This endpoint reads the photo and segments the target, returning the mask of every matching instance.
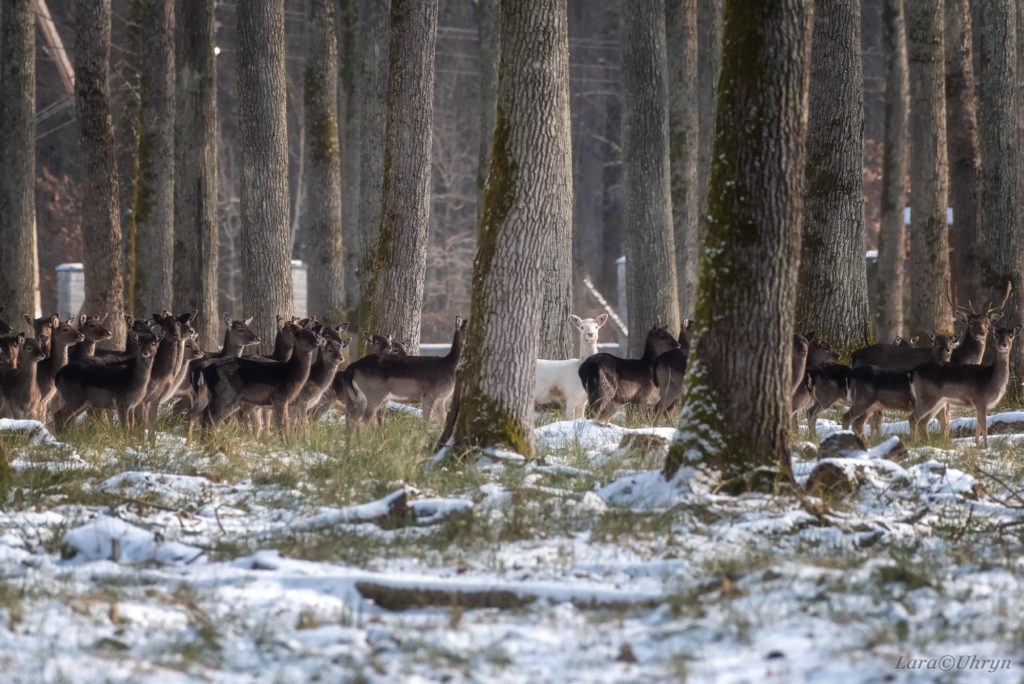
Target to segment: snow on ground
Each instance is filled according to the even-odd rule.
[[[291,449],[244,458],[271,459],[300,471],[295,482],[218,481],[201,473],[229,455],[193,451],[175,435],[161,434],[155,447],[128,447],[125,455],[78,453],[38,425],[0,423],[0,446],[7,430],[27,433],[8,453],[19,474],[39,473],[41,494],[10,492],[0,516],[0,671],[5,681],[416,681],[607,682],[620,681],[1021,681],[1024,510],[1017,440],[1008,435],[985,452],[955,440],[953,448],[913,447],[899,463],[887,459],[897,441],[824,459],[858,485],[855,495],[823,501],[804,495],[719,495],[694,485],[695,470],[683,467],[670,483],[659,472],[673,428],[634,428],[583,420],[550,423],[535,430],[540,457],[529,462],[501,450],[488,453],[462,487],[441,495],[408,482],[382,491],[372,482],[337,483],[363,493],[352,505],[325,505],[309,497],[309,481],[330,458],[313,450]],[[793,470],[802,485],[819,463],[809,446],[799,444]],[[70,466],[81,480],[78,496],[46,493]],[[99,471],[119,457],[133,465],[114,474]],[[821,420],[819,434],[835,432]],[[437,458],[432,469],[452,468]]]

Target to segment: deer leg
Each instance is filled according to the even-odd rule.
[[[815,400],[807,409],[808,430],[811,437],[816,440],[818,439],[816,428],[816,423],[817,417],[823,410],[820,404]]]
[[[939,414],[939,422],[942,432],[945,437],[949,437],[951,421],[951,406],[947,403],[941,410]]]
[[[988,433],[987,424],[987,407],[983,404],[976,403],[976,435],[975,440],[976,444],[979,434],[982,438],[983,448],[988,448],[988,442],[987,437]]]

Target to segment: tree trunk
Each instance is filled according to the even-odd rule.
[[[135,311],[136,243],[135,199],[139,168],[138,163],[140,116],[140,94],[139,85],[142,45],[141,32],[147,3],[142,0],[127,0],[123,11],[127,19],[120,23],[124,26],[120,41],[122,48],[120,61],[120,86],[113,96],[112,108],[115,116],[115,139],[119,186],[119,204],[122,233],[122,275],[126,313],[134,315],[149,315]],[[118,37],[113,31],[116,25],[112,25],[112,43],[118,45]]]
[[[687,399],[680,418],[678,435],[669,452],[663,474],[671,480],[682,465],[703,469],[729,492],[763,485],[747,477],[756,466],[779,466],[784,478],[792,479],[789,450],[791,349],[803,202],[806,110],[811,41],[811,0],[783,0],[771,3],[730,3],[725,20],[725,44],[718,100],[719,106],[709,198],[709,219],[698,290],[696,317],[697,336],[685,382]]]
[[[474,270],[471,315],[460,378],[453,438],[456,452],[502,443],[527,456],[534,452],[533,394],[541,312],[542,282],[536,264],[543,263],[550,249],[548,239],[571,206],[571,169],[569,149],[567,0],[537,0],[531,3],[503,0],[501,4],[501,34],[502,56],[499,72],[497,121]]]
[[[684,315],[692,317],[695,306],[700,247],[698,239],[700,218],[698,172],[699,127],[698,94],[698,51],[697,0],[666,0],[666,21],[669,91],[671,187],[674,242],[679,308]]]
[[[181,0],[177,6],[176,26],[183,27],[177,32],[175,142],[175,215],[173,284],[175,312],[198,310],[197,320],[193,324],[199,333],[201,345],[207,349],[216,349],[223,335],[221,317],[218,308],[218,262],[219,236],[217,216],[218,185],[217,160],[217,117],[214,6],[204,0]]]
[[[981,6],[981,91],[979,111],[979,129],[981,134],[982,242],[981,297],[1001,303],[1008,282],[1012,283],[1014,294],[1007,302],[999,327],[1008,327],[1021,323],[1021,298],[1024,294],[1024,240],[1019,233],[1021,225],[1017,215],[1020,180],[1017,121],[1019,102],[1017,91],[1017,21],[1015,0],[991,0]],[[1009,397],[1020,400],[1021,343],[1011,348]]]
[[[309,309],[330,324],[337,325],[347,319],[346,310],[342,224],[341,172],[339,150],[338,105],[338,49],[334,0],[308,0],[308,48],[305,78],[305,102],[307,161],[305,166],[307,202],[306,220],[309,239],[308,261],[309,267]]]
[[[908,335],[919,335],[931,330],[938,334],[950,333],[952,329],[952,310],[947,298],[950,272],[946,215],[948,191],[948,170],[943,80],[944,73],[943,0],[915,0],[906,4],[906,17],[911,103],[910,107],[911,247],[911,308]]]
[[[242,174],[240,188],[243,316],[255,318],[254,329],[261,339],[260,353],[271,353],[276,332],[275,314],[290,315],[293,309],[290,257],[289,209],[283,0],[248,0],[237,7],[238,32],[239,118],[239,137]]]
[[[952,264],[957,302],[977,301],[980,297],[979,244],[980,206],[979,198],[980,160],[975,83],[972,55],[972,33],[969,0],[946,0],[945,15],[945,86],[947,121],[947,143],[950,168],[950,205],[953,211],[953,235],[955,260]]]
[[[797,330],[824,330],[833,344],[844,356],[871,342],[871,330],[868,314],[865,247],[864,243],[863,140],[864,119],[860,29],[861,23],[860,0],[831,0],[815,6],[809,99],[806,182],[802,240],[795,321]]]
[[[174,168],[174,110],[175,106],[174,63],[174,0],[161,0],[163,2],[143,3],[140,28],[144,37],[145,54],[139,59],[140,114],[138,160],[138,178],[134,214],[135,224],[135,315],[144,316],[173,306]]]
[[[475,15],[478,32],[478,45],[480,80],[479,88],[481,101],[480,138],[476,184],[477,188],[478,205],[477,218],[482,216],[483,200],[488,171],[496,117],[498,71],[500,51],[499,0],[479,0],[475,4]]]
[[[356,39],[357,23],[355,0],[338,0],[336,15],[340,50],[338,98],[339,130],[341,141],[341,180],[342,233],[345,306],[348,318],[354,319],[359,297],[358,264],[360,241],[359,211],[360,207],[360,112],[356,73]]]
[[[357,0],[359,46],[358,72],[359,105],[361,109],[360,130],[360,176],[359,207],[360,252],[358,270],[359,281],[358,328],[363,331],[368,330],[371,306],[373,266],[381,215],[384,149],[387,103],[390,0]]]
[[[4,1],[2,23],[0,27],[0,129],[3,133],[3,142],[0,146],[0,166],[4,171],[0,176],[0,251],[0,302],[8,307],[10,322],[21,328],[22,314],[36,315],[38,288],[35,205],[35,4],[32,0]]]
[[[646,332],[653,326],[666,326],[673,331],[678,330],[679,316],[669,172],[667,68],[664,0],[645,2],[622,0],[620,4],[623,109],[621,134],[624,202],[623,223],[626,263],[627,309],[629,334],[628,351],[634,358],[642,355]]]
[[[370,329],[410,341],[412,350],[419,350],[430,202],[431,147],[432,137],[434,81],[434,59],[438,11],[437,0],[392,0],[391,11],[387,114],[382,205],[371,292]]]
[[[885,47],[886,93],[885,106],[885,133],[883,158],[881,211],[878,250],[879,254],[876,287],[876,339],[889,342],[903,332],[903,289],[906,240],[904,224],[904,209],[907,197],[908,83],[907,51],[903,7],[903,0],[886,0],[883,15],[883,40]]]
[[[106,345],[112,348],[123,348],[125,340],[123,285],[121,277],[121,258],[110,258],[121,253],[121,238],[118,196],[118,183],[108,77],[111,17],[110,0],[78,0],[75,9],[75,91],[76,113],[80,135],[80,155],[81,213],[85,286],[83,310],[93,314],[108,313],[106,324],[112,336]]]
[[[708,185],[711,173],[711,156],[716,127],[716,95],[722,56],[723,21],[725,0],[699,0],[698,5],[698,89],[697,97],[699,122],[698,157],[698,182],[699,186],[698,213],[700,217],[697,238],[698,244],[702,244],[707,220],[707,203]]]

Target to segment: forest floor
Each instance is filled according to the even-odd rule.
[[[413,410],[398,410],[379,429],[351,435],[341,419],[324,420],[291,444],[275,436],[258,441],[225,427],[200,444],[185,444],[181,424],[164,417],[155,444],[124,439],[116,425],[87,421],[58,440],[38,424],[0,420],[0,444],[10,466],[0,472],[0,675],[6,681],[134,682],[467,681],[557,682],[666,681],[1020,681],[1024,676],[1024,460],[1024,435],[993,436],[986,451],[967,439],[932,438],[932,446],[911,446],[898,462],[883,457],[894,445],[842,454],[830,461],[857,483],[855,494],[820,499],[800,494],[717,496],[683,471],[669,484],[659,474],[673,427],[647,428],[620,414],[611,425],[538,416],[536,460],[498,451],[470,467],[430,462],[429,439]],[[797,478],[803,483],[817,463],[814,445],[800,441],[793,458]],[[1006,426],[1024,418],[1012,413],[999,419]],[[823,419],[820,434],[836,429]]]

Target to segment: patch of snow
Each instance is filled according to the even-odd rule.
[[[122,520],[100,515],[95,520],[70,530],[63,537],[64,554],[79,561],[112,560],[119,563],[140,563],[151,561],[163,564],[191,563],[202,555],[202,551],[194,547],[175,542],[164,542],[155,534],[129,524]]]

